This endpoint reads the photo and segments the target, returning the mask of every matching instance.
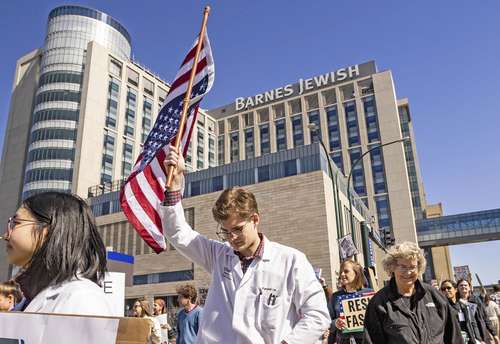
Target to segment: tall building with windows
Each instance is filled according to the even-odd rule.
[[[0,169],[0,197],[4,200],[0,212],[0,221],[6,221],[15,211],[23,199],[35,193],[51,190],[75,193],[85,198],[108,190],[128,176],[159,111],[169,89],[169,85],[155,74],[131,59],[131,36],[119,22],[106,14],[96,10],[78,6],[60,6],[49,12],[45,45],[23,56],[17,61]],[[201,110],[193,131],[186,167],[193,172],[216,165],[216,121]],[[5,280],[7,270],[0,266],[0,280]],[[4,264],[3,251],[0,247],[0,264]]]
[[[425,203],[408,103],[406,99],[398,100],[391,71],[378,71],[374,61],[351,66],[286,85],[249,97],[237,97],[233,103],[208,111],[217,121],[218,163],[222,164],[264,155],[305,145],[322,140],[332,159],[346,176],[351,172],[351,166],[367,151],[374,148],[352,171],[352,186],[372,212],[387,242],[410,240],[417,242],[415,219],[421,218]],[[410,140],[406,144],[398,143],[376,149],[379,145],[409,136]]]

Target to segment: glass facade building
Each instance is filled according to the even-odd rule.
[[[116,20],[104,13],[80,6],[62,6],[54,9],[49,13],[47,32],[41,58],[39,84],[36,92],[28,151],[29,159],[24,173],[23,200],[36,192],[52,190],[68,192],[72,190],[73,173],[83,78],[88,42],[95,41],[120,58],[129,60],[131,49],[131,39],[125,28]],[[119,90],[116,83],[110,81],[106,119],[109,127],[116,126],[117,96]],[[103,154],[102,180],[108,180],[109,165],[112,161],[112,155]],[[110,139],[106,138],[106,149],[108,152]]]

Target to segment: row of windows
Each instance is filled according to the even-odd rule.
[[[37,95],[35,105],[45,102],[54,101],[63,101],[80,102],[81,93],[72,91],[64,90],[60,90],[56,91],[49,91],[43,92]]]
[[[25,178],[25,183],[37,181],[52,180],[60,180],[71,181],[72,177],[73,169],[60,169],[43,168],[39,169],[35,169],[27,171]]]
[[[290,176],[297,175],[299,171],[297,167],[298,162],[297,159],[292,159],[286,161],[277,163],[270,165],[266,165],[259,167],[233,173],[226,176],[226,185],[224,185],[224,176],[219,176],[213,177],[208,187],[211,192],[219,191],[236,185],[243,186],[267,181]],[[196,196],[202,194],[202,186],[200,181],[194,181],[190,183],[189,196]],[[303,163],[307,163],[304,160]]]
[[[47,110],[42,110],[34,113],[34,124],[41,121],[52,120],[63,120],[78,121],[79,115],[79,110],[55,109],[45,109]]]
[[[83,16],[95,19],[105,23],[109,25],[121,33],[126,39],[131,44],[131,38],[129,34],[125,28],[117,21],[111,17],[107,15],[96,10],[79,6],[67,5],[69,6],[61,6],[54,9],[49,13],[49,21],[53,18],[64,15],[76,15]]]
[[[141,275],[133,275],[133,285],[139,285],[159,283],[185,281],[194,280],[194,274],[193,270],[183,270],[181,271],[174,271],[168,272],[156,273]]]
[[[82,84],[83,73],[75,73],[69,72],[57,71],[55,72],[51,72],[45,73],[41,75],[40,80],[39,86],[42,86],[46,84],[55,83],[69,83]]]
[[[39,148],[30,151],[28,155],[28,162],[31,162],[41,160],[59,160],[57,159],[66,160],[74,160],[75,149],[69,148]]]
[[[34,131],[31,135],[31,142],[34,142],[44,140],[71,140],[75,141],[77,134],[77,130],[73,129],[53,128],[43,128]]]

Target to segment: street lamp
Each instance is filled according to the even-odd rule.
[[[354,244],[355,244],[354,226],[353,219],[352,199],[351,196],[351,186],[350,186],[352,178],[352,173],[355,167],[366,155],[374,150],[379,149],[385,146],[405,141],[410,140],[410,137],[404,137],[404,138],[385,143],[386,144],[380,144],[370,149],[361,155],[351,166],[350,171],[348,177],[347,189],[349,204],[350,218],[350,222],[351,234]],[[364,257],[365,265],[367,261],[367,257]],[[365,256],[365,251],[363,248],[363,252]]]
[[[336,187],[337,183],[337,174],[333,175],[333,169],[331,165],[331,161],[328,150],[322,139],[320,135],[318,135],[318,138],[320,145],[324,151],[327,160],[330,177],[332,181],[332,191],[334,200],[335,208],[337,207],[337,202],[338,196]],[[316,123],[309,123],[307,126],[310,131],[317,133],[319,129]],[[337,237],[340,238],[340,233],[339,216],[337,211],[335,211],[336,222],[337,232]]]

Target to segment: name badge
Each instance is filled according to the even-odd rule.
[[[465,316],[463,312],[461,310],[458,314],[459,320],[461,322],[465,321]]]

